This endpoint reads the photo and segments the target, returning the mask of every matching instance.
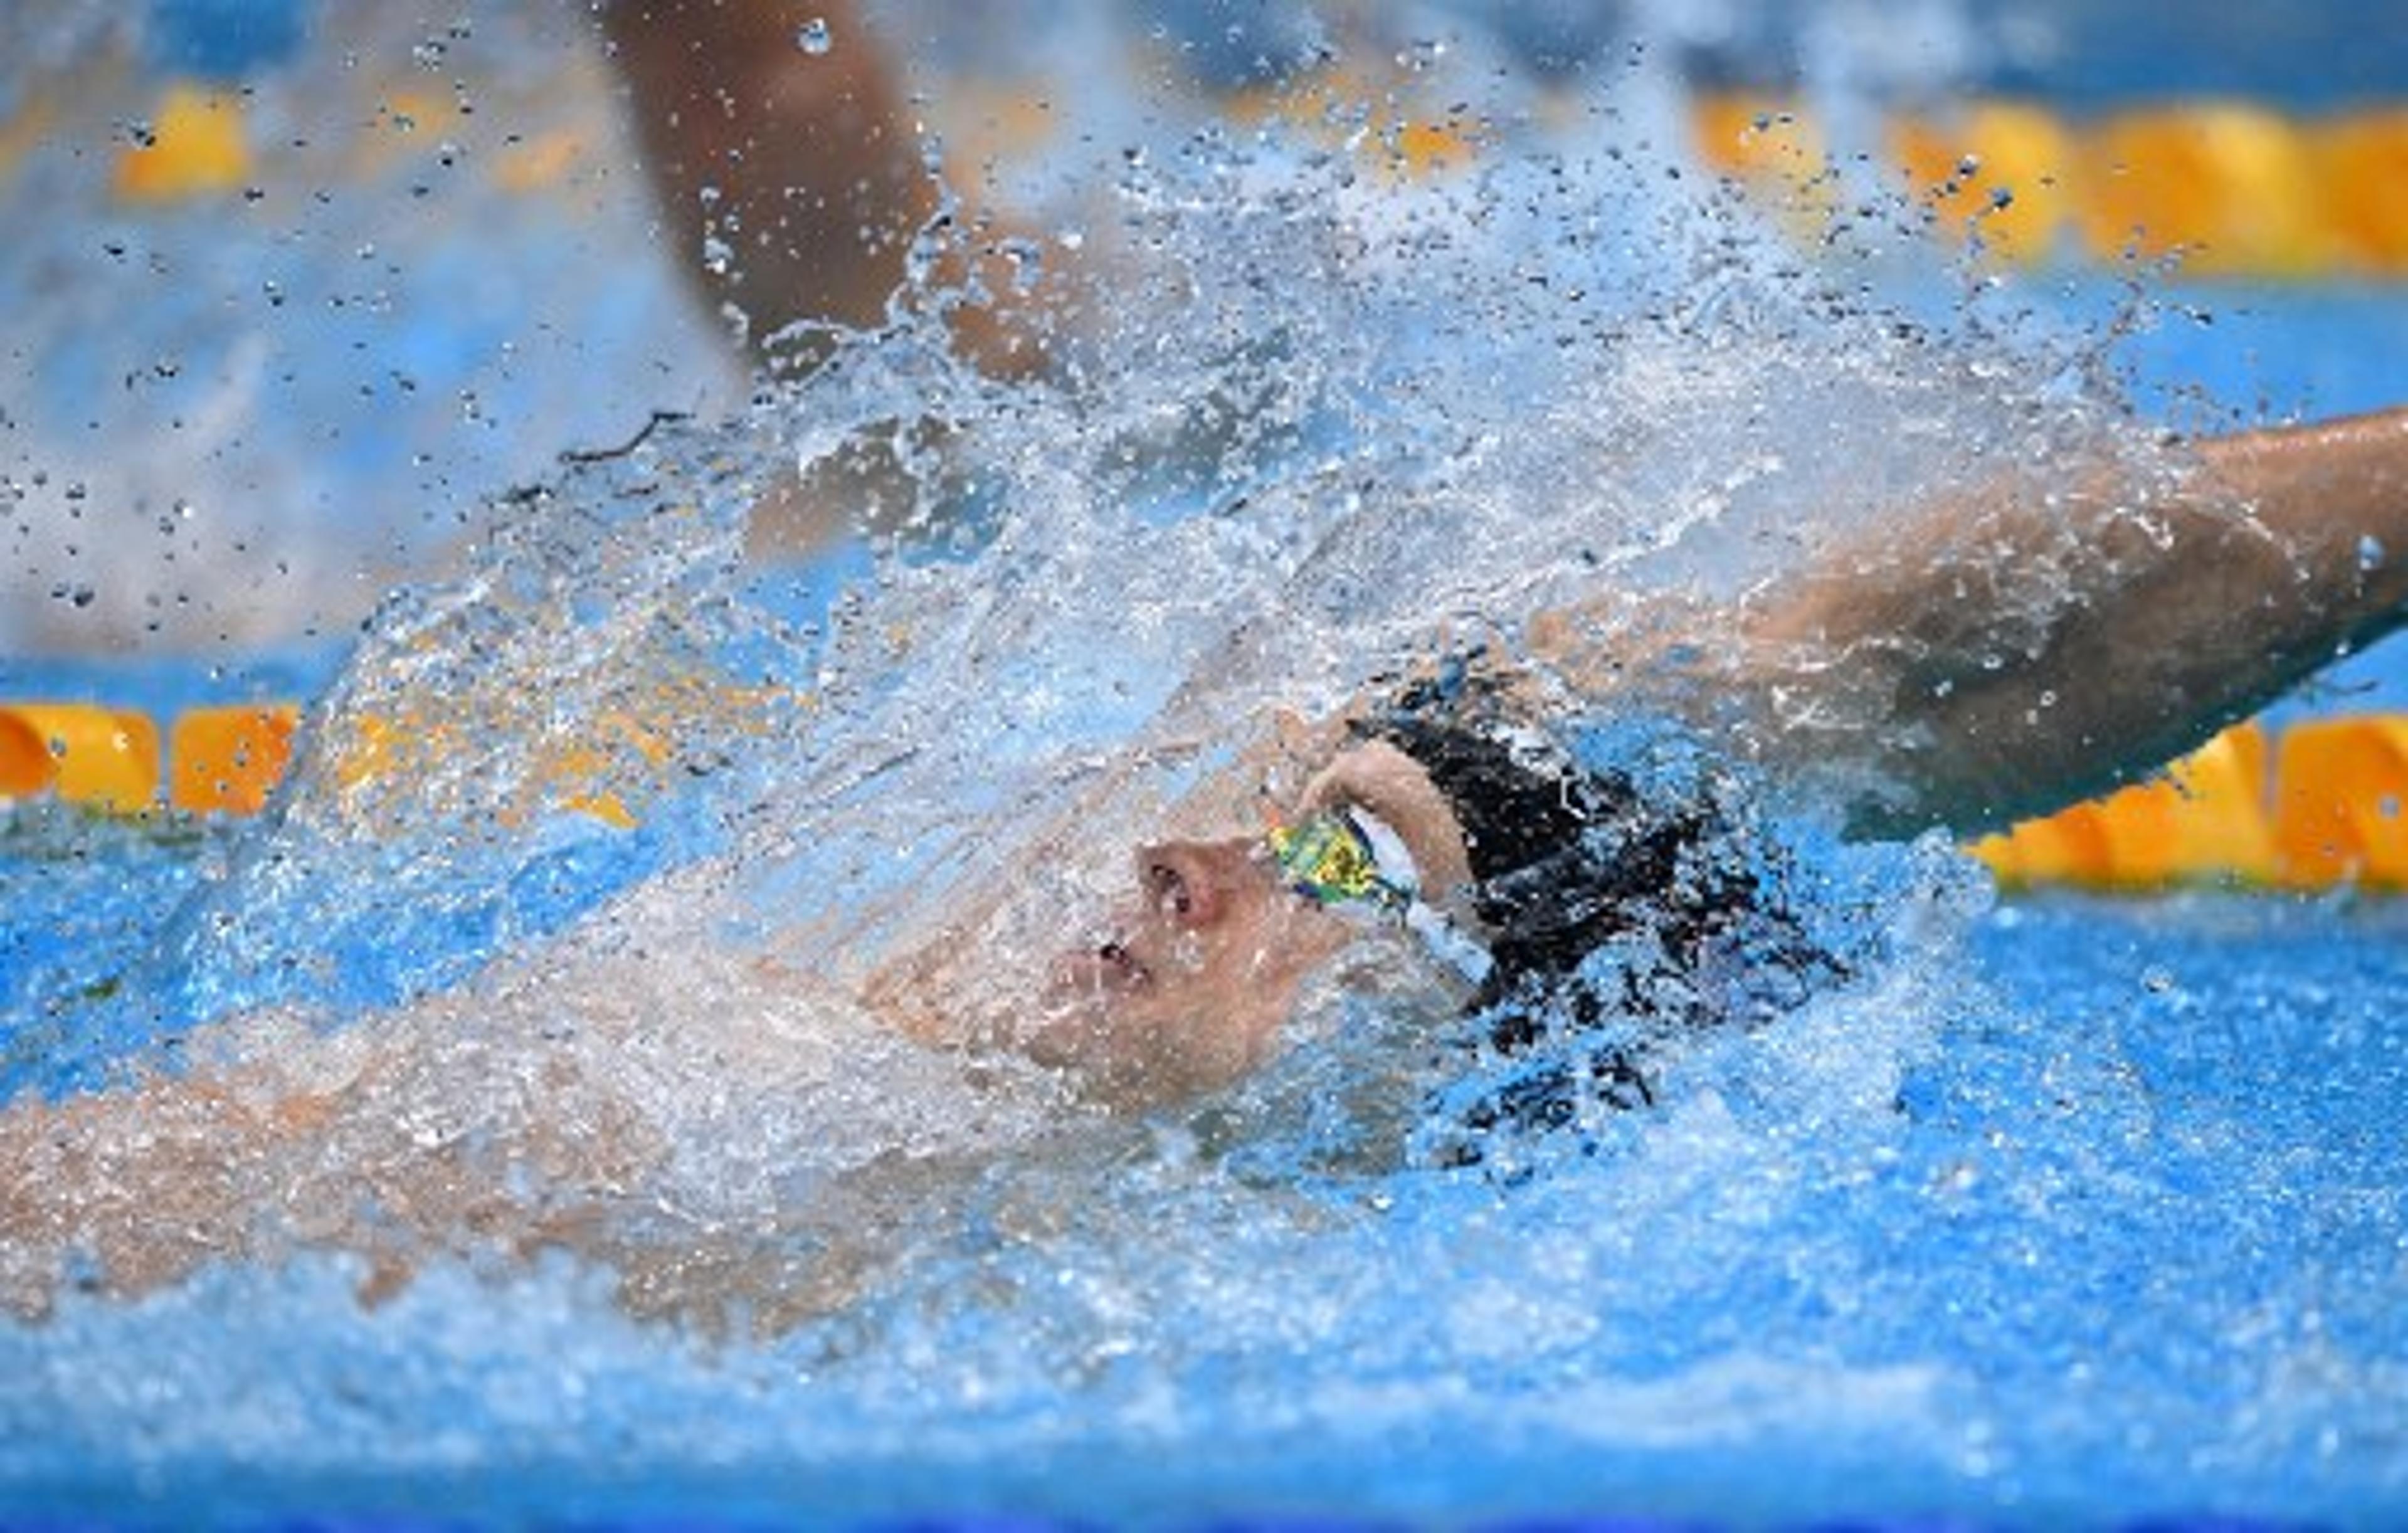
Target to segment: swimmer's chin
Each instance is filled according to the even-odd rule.
[[[1146,1111],[1200,1097],[1229,1085],[1258,1069],[1278,1049],[1280,1028],[1235,1029],[1220,1019],[1147,1002],[1154,998],[1141,979],[1127,989],[1052,989],[1016,1042],[1018,1053],[1071,1079],[1085,1100],[1118,1111]]]

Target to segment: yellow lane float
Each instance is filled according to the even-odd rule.
[[[187,84],[169,87],[143,140],[122,150],[115,164],[112,189],[121,199],[135,202],[165,202],[242,191],[255,176],[241,98]]]
[[[152,804],[159,787],[159,737],[154,724],[143,713],[77,703],[31,703],[0,708],[0,785],[13,797],[49,792],[63,799],[118,812],[137,812]]]

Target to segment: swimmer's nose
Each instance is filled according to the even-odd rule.
[[[1226,910],[1233,878],[1229,849],[1222,845],[1175,841],[1141,848],[1137,862],[1140,884],[1149,910],[1175,926],[1198,930],[1219,920]]]

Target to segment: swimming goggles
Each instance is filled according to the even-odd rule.
[[[1385,909],[1400,908],[1413,897],[1417,884],[1416,870],[1395,832],[1376,820],[1351,810],[1318,814],[1295,826],[1274,825],[1267,838],[1274,861],[1289,888],[1325,906],[1364,901]]]
[[[1401,914],[1405,926],[1422,940],[1434,956],[1474,984],[1483,981],[1493,965],[1489,953],[1420,895],[1418,871],[1401,837],[1390,826],[1355,806],[1339,810],[1316,814],[1294,826],[1273,825],[1267,838],[1271,857],[1287,887],[1325,907],[1354,905]]]

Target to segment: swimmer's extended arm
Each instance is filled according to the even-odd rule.
[[[1860,826],[1896,833],[1936,824],[1971,831],[2054,808],[2160,765],[2341,655],[2408,620],[2408,409],[2306,426],[2261,431],[2194,444],[2187,466],[2159,482],[2093,469],[2050,494],[2027,487],[1965,496],[1885,528],[1878,548],[1855,550],[1742,604],[1736,644],[1716,678],[1753,701],[1762,742],[1773,755],[1879,773],[1889,791],[1855,800]]]
[[[875,329],[884,323],[889,299],[905,283],[913,242],[939,212],[939,186],[924,161],[921,130],[909,114],[898,71],[849,0],[605,0],[598,10],[610,53],[627,89],[630,117],[680,264],[710,302],[742,313],[746,341],[756,358],[806,367],[827,351],[829,328]],[[958,309],[952,318],[956,338],[982,367],[999,376],[1027,371],[1038,359],[1023,333],[1025,318],[990,307]],[[1006,274],[983,271],[990,291],[1010,294]],[[963,247],[998,268],[1002,260],[973,242]],[[962,274],[938,271],[936,281],[959,283]]]

